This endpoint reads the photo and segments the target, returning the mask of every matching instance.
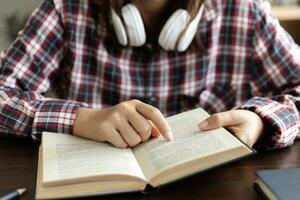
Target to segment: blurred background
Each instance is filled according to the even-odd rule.
[[[16,36],[17,32],[22,28],[27,20],[28,17],[31,13],[39,4],[43,0],[0,0],[0,51],[8,47],[11,42]]]
[[[0,0],[0,52],[9,46],[9,45],[14,39],[19,31],[23,27],[27,20],[29,16],[32,12],[43,0]],[[279,18],[282,25],[292,36],[299,45],[300,43],[300,25],[300,0],[270,0],[272,7],[272,11],[275,16]]]

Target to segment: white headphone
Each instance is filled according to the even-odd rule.
[[[162,48],[168,51],[171,50],[184,51],[188,48],[196,34],[198,25],[202,16],[204,8],[204,4],[202,4],[199,9],[194,19],[190,23],[190,16],[187,10],[179,9],[172,14],[163,27],[159,35],[158,42]],[[136,6],[132,4],[126,4],[121,10],[122,18],[125,24],[124,26],[120,17],[112,7],[111,10],[111,20],[118,40],[121,45],[125,46],[129,45],[135,47],[144,45],[146,41],[146,34],[145,29],[141,15],[138,10]]]

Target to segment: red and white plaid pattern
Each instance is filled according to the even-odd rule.
[[[42,131],[71,133],[78,108],[87,105],[94,108],[100,108],[114,105],[120,102],[135,98],[158,107],[165,116],[200,106],[212,113],[228,110],[233,108],[248,109],[258,113],[272,129],[262,144],[268,148],[278,148],[290,145],[299,136],[300,74],[300,49],[270,14],[267,1],[261,0],[240,0],[236,1],[206,0],[203,16],[198,30],[206,51],[202,51],[194,45],[185,52],[167,52],[149,44],[139,47],[121,47],[117,42],[111,27],[105,23],[101,10],[101,0],[46,0],[33,14],[26,26],[17,39],[1,57],[0,80],[0,126],[3,133],[30,136],[38,140]],[[58,97],[50,99],[43,96],[49,90],[55,91]]]

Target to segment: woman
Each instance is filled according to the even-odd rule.
[[[208,130],[223,126],[251,146],[267,148],[281,148],[292,144],[299,135],[300,73],[300,49],[270,14],[269,4],[263,0],[224,1],[214,0],[201,1],[139,0],[126,1],[78,0],[46,0],[33,14],[23,31],[1,58],[0,84],[1,88],[0,125],[5,132],[39,139],[42,131],[48,131],[72,134],[102,142],[106,141],[118,147],[134,146],[149,139],[151,135],[157,137],[160,133],[168,140],[172,139],[172,131],[163,117],[200,106],[214,114],[210,118],[198,124],[201,130]],[[42,95],[50,90],[56,92],[57,98],[46,98]]]

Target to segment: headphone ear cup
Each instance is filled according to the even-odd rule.
[[[126,46],[128,43],[127,37],[126,33],[125,28],[120,18],[114,10],[114,9],[111,8],[111,16],[112,24],[113,26],[118,40],[121,45]]]
[[[127,35],[128,33],[129,44],[132,46],[142,46],[146,41],[146,34],[142,18],[137,8],[132,4],[127,4],[127,5],[123,7],[121,12],[126,27]]]
[[[161,47],[168,51],[169,50],[175,50],[176,44],[180,35],[187,25],[189,23],[190,17],[189,13],[185,10],[184,9],[180,9],[176,11],[175,11],[167,21],[163,28],[162,28],[158,41]]]
[[[195,17],[195,18],[188,26],[186,30],[182,35],[178,42],[177,50],[180,52],[184,51],[188,48],[195,36],[197,31],[198,25],[201,19],[203,12],[204,8],[204,4],[203,6],[202,4],[198,12]]]

